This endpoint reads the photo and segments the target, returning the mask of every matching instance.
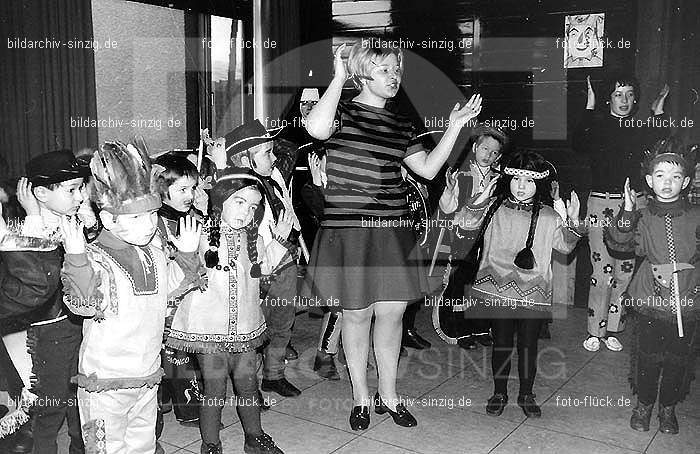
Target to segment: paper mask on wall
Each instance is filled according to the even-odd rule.
[[[595,67],[603,67],[603,46],[605,13],[598,13],[594,14],[565,16],[564,68]]]

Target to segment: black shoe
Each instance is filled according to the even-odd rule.
[[[475,340],[480,344],[485,347],[488,347],[493,345],[493,341],[490,334],[485,334],[481,335],[475,336]]]
[[[416,349],[420,350],[431,347],[430,342],[421,337],[415,330],[410,329],[403,332],[402,341],[402,346]]]
[[[488,399],[486,409],[487,414],[493,416],[499,416],[503,413],[504,409],[508,402],[508,398],[505,394],[497,393]]]
[[[263,432],[257,436],[245,434],[244,452],[248,454],[284,454],[282,450],[277,446],[269,435]]]
[[[395,424],[405,427],[412,427],[417,426],[417,421],[405,407],[401,402],[396,405],[396,411],[390,410],[384,403],[378,392],[374,395],[375,407],[375,413],[380,414],[380,415],[388,412],[392,418]]]
[[[259,407],[261,411],[266,411],[270,409],[270,405],[266,402],[260,390],[257,390],[257,395]]]
[[[473,350],[477,348],[476,342],[475,341],[471,335],[467,337],[460,338],[457,340],[457,344],[462,348],[466,350]]]
[[[320,377],[330,380],[339,380],[340,378],[339,374],[337,369],[332,355],[317,351],[314,362],[313,369]]]
[[[271,380],[263,379],[261,386],[262,390],[268,392],[274,392],[284,397],[296,397],[301,394],[301,391],[292,384],[285,378],[275,380]]]
[[[200,450],[200,454],[222,454],[222,447],[221,443],[217,444],[213,443],[202,443]]]
[[[635,430],[644,432],[649,431],[650,419],[652,410],[654,403],[646,405],[638,401],[637,406],[633,410],[632,415],[630,421],[630,427]]]
[[[659,431],[663,433],[670,434],[679,434],[679,429],[678,422],[675,413],[675,406],[661,406],[660,404],[658,413],[659,423]]]
[[[349,420],[350,426],[354,431],[367,429],[370,423],[369,407],[365,406],[355,406],[352,410]]]
[[[7,440],[9,447],[8,453],[15,454],[25,454],[33,452],[33,439],[31,431],[31,422],[27,422],[17,430],[17,432],[7,437]]]
[[[537,418],[541,417],[541,408],[537,404],[535,400],[535,394],[531,393],[530,394],[522,395],[518,396],[518,404],[522,409],[525,414],[527,418]]]
[[[173,406],[172,402],[166,402],[168,403],[163,403],[161,406],[161,410],[162,414],[165,414],[169,413],[173,410]]]
[[[294,360],[298,359],[298,353],[295,349],[290,342],[287,346],[285,352],[285,360]]]

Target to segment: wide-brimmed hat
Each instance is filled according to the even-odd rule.
[[[35,186],[46,186],[77,178],[83,178],[90,175],[90,168],[84,163],[80,163],[76,158],[71,150],[67,149],[62,149],[55,151],[47,152],[34,157],[25,165],[26,175],[30,182]]]
[[[234,156],[248,149],[257,145],[272,141],[282,129],[277,130],[274,134],[270,134],[260,122],[258,119],[241,125],[225,135],[225,142],[228,162]]]

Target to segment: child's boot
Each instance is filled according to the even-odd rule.
[[[214,443],[205,443],[203,442],[200,449],[200,453],[203,454],[222,454],[222,446],[220,441],[218,444]]]
[[[664,406],[660,405],[658,414],[659,422],[659,431],[663,433],[672,434],[679,434],[679,429],[678,422],[675,413],[675,405],[668,406]]]
[[[244,452],[247,454],[284,454],[282,450],[277,446],[269,435],[263,432],[257,435],[245,434]]]
[[[638,401],[637,406],[633,410],[632,415],[630,421],[630,427],[635,430],[644,432],[649,431],[650,420],[651,416],[652,409],[654,404],[644,404],[640,401]]]

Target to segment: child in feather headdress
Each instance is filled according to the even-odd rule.
[[[74,380],[78,385],[78,403],[87,451],[95,452],[152,454],[155,449],[155,429],[157,406],[157,385],[163,375],[160,358],[167,301],[174,290],[184,288],[182,284],[198,278],[200,262],[197,253],[201,229],[190,216],[180,220],[179,236],[168,235],[178,251],[172,262],[167,258],[159,237],[155,235],[161,199],[151,188],[151,164],[145,152],[130,144],[107,142],[96,151],[90,163],[93,178],[89,188],[91,200],[97,204],[104,229],[92,243],[86,246],[82,236],[82,226],[74,221],[64,220],[66,258],[63,273],[67,304],[73,312],[84,317],[83,342],[80,351],[78,373]]]

